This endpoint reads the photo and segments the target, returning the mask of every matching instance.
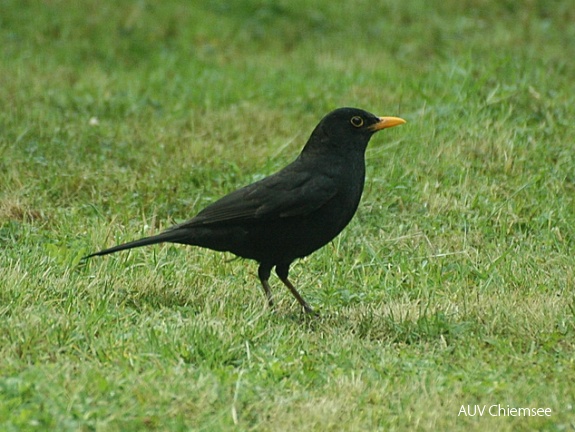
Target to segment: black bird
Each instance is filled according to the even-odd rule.
[[[360,109],[352,108],[340,108],[329,113],[317,125],[297,159],[275,174],[228,194],[205,208],[190,220],[174,226],[159,234],[116,246],[87,256],[104,255],[127,249],[164,242],[169,242],[199,246],[219,251],[229,251],[240,257],[254,260],[259,263],[258,275],[270,306],[274,304],[268,280],[274,266],[277,274],[306,312],[314,312],[288,279],[289,267],[294,260],[308,255],[325,245],[340,233],[352,218],[358,206],[363,191],[365,176],[365,150],[372,135],[377,131],[405,123],[403,119],[395,117],[379,117]]]

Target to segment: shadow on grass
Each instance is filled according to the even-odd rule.
[[[476,334],[480,323],[466,320],[459,317],[449,315],[441,311],[423,311],[420,315],[410,316],[406,313],[399,317],[392,312],[374,308],[372,304],[357,307],[323,312],[317,319],[302,321],[303,326],[312,331],[318,331],[324,329],[346,333],[351,333],[361,339],[376,341],[392,344],[414,344],[440,341],[445,345],[449,345],[459,339],[464,338],[472,334]]]

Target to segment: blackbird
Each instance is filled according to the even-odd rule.
[[[405,123],[403,119],[395,117],[379,117],[360,109],[352,108],[340,108],[329,113],[316,126],[299,156],[289,165],[272,175],[235,191],[209,205],[191,219],[170,228],[159,234],[105,249],[87,256],[87,258],[152,244],[167,242],[199,246],[218,251],[228,251],[240,257],[254,260],[259,263],[258,274],[269,304],[273,308],[273,299],[268,279],[274,266],[277,274],[306,312],[313,313],[312,309],[299,293],[288,278],[289,267],[295,259],[305,257],[325,245],[340,233],[352,218],[358,206],[363,191],[365,176],[365,150],[372,135],[377,131]]]

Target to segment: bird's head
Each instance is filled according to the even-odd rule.
[[[397,117],[380,117],[358,108],[339,108],[327,114],[316,127],[309,139],[304,150],[314,151],[320,151],[327,150],[332,152],[337,148],[347,152],[356,150],[362,152],[364,151],[372,135],[380,130],[406,123],[406,121]]]

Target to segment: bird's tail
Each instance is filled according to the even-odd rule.
[[[181,234],[174,231],[167,231],[157,235],[144,238],[102,250],[98,252],[85,256],[84,259],[87,259],[96,256],[100,256],[109,254],[124,250],[135,248],[143,246],[156,244],[166,242],[173,242],[181,238]]]

